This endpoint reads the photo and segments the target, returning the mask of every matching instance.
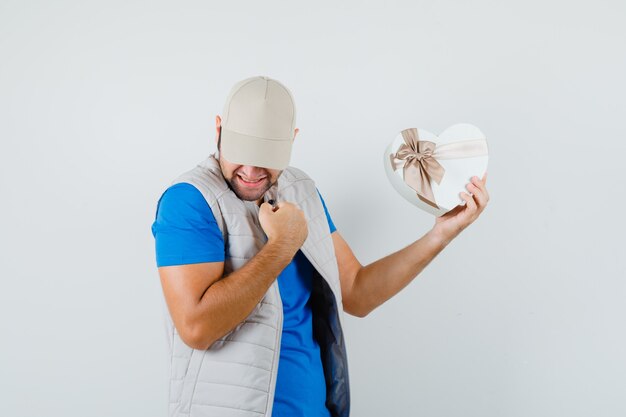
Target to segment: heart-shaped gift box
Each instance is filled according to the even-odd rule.
[[[384,165],[387,176],[394,187],[407,201],[432,214],[439,216],[466,202],[460,196],[461,191],[471,195],[466,186],[474,175],[482,179],[488,165],[488,149],[485,135],[476,127],[470,124],[462,123],[451,126],[438,136],[423,129],[413,128],[404,129],[393,140],[384,153]]]

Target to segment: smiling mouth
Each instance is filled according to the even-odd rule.
[[[264,181],[267,177],[266,176],[253,180],[245,180],[242,176],[238,176],[240,180],[241,183],[248,187],[255,187],[259,185],[264,182]]]

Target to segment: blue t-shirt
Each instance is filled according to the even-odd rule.
[[[311,294],[313,274],[313,267],[304,254],[299,250],[290,263],[277,278],[282,301],[284,314],[280,356],[272,417],[298,417],[302,416],[331,417],[325,405],[326,388],[319,346],[313,335],[311,307],[308,302]],[[225,261],[224,240],[212,212],[203,196],[193,185],[186,183],[179,183],[168,188],[161,197],[157,205],[156,217],[152,227],[152,233],[155,239],[156,257],[157,267],[205,262]],[[336,230],[322,197],[317,191],[325,210],[331,234]]]

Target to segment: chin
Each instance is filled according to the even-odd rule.
[[[228,181],[230,187],[239,199],[247,201],[258,201],[267,191],[272,185],[269,185],[260,190],[253,191],[247,190],[242,189],[235,184],[234,186],[231,181]]]
[[[249,194],[241,193],[236,190],[234,190],[235,193],[239,199],[246,201],[258,201],[264,194],[264,192],[259,195],[253,195]]]

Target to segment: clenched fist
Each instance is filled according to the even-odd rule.
[[[308,235],[308,229],[305,217],[303,211],[294,204],[289,202],[284,201],[277,203],[275,212],[269,203],[265,202],[260,206],[259,217],[260,224],[268,238],[268,242],[274,242],[284,245],[295,253],[302,246]]]

